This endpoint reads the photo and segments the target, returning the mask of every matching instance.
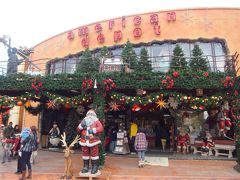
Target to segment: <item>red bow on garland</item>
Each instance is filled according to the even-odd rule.
[[[38,92],[43,85],[43,83],[37,78],[35,78],[32,83],[32,88],[36,91]]]
[[[167,89],[171,89],[172,88],[174,84],[174,80],[169,76],[166,76],[166,79],[164,79],[161,81],[162,85],[166,87]]]
[[[93,86],[93,80],[91,79],[87,79],[82,82],[82,87],[84,91],[85,91],[92,88]]]

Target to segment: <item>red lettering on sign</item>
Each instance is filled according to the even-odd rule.
[[[118,30],[120,31],[114,31],[114,42],[119,42],[122,38],[122,31]]]
[[[154,31],[156,35],[160,35],[160,26],[158,25],[154,25]]]
[[[125,28],[126,24],[126,20],[125,16],[122,16],[122,27]]]
[[[100,43],[104,43],[105,39],[104,35],[103,34],[99,34],[97,37],[97,41]]]
[[[88,36],[87,36],[83,38],[81,42],[82,46],[86,48],[89,46],[89,41]]]
[[[79,27],[78,34],[80,36],[88,36],[89,30],[87,29],[89,28],[85,26],[80,28]]]
[[[167,21],[176,21],[176,14],[173,10],[172,12],[167,12]]]
[[[134,37],[141,37],[142,33],[142,29],[140,28],[135,28],[133,31]]]
[[[100,23],[99,23],[95,25],[95,30],[98,34],[99,33],[102,31],[102,27]]]
[[[142,24],[141,23],[141,17],[139,16],[135,16],[133,20],[135,26]]]
[[[69,31],[67,35],[67,37],[69,40],[73,40],[75,36],[76,35],[72,32],[74,31]]]
[[[150,22],[153,26],[154,25],[158,24],[158,15],[156,14],[151,14],[150,17]]]
[[[115,24],[114,20],[109,20],[109,28],[110,30],[113,29],[114,24]]]

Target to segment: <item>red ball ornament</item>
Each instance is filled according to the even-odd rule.
[[[179,72],[175,71],[172,73],[173,77],[177,78],[178,76],[179,78]]]
[[[232,80],[231,79],[231,76],[226,76],[225,80],[228,81]]]
[[[203,75],[204,77],[208,77],[209,75],[209,73],[208,72],[204,72]]]
[[[18,101],[17,104],[18,106],[22,106],[23,104],[23,102],[22,101]]]
[[[240,121],[237,126],[238,126],[239,129],[240,127]]]

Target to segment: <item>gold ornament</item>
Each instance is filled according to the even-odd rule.
[[[163,101],[162,97],[160,100],[159,98],[157,102],[154,102],[157,104],[157,108],[160,107],[160,109],[165,108],[167,103],[165,101],[164,99]]]
[[[29,101],[28,100],[25,104],[25,106],[26,108],[31,107],[31,102]]]

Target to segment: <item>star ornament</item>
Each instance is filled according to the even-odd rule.
[[[162,99],[158,99],[157,102],[155,102],[157,105],[157,109],[159,106],[160,109],[165,108],[167,104],[166,101],[161,98]]]
[[[112,111],[119,111],[119,109],[120,105],[119,105],[115,102],[110,102],[109,104],[111,112]]]
[[[56,108],[56,105],[54,101],[50,100],[46,103],[48,109],[52,109]]]

